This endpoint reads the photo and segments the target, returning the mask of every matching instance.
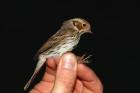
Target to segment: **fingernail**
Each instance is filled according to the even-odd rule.
[[[62,67],[66,69],[74,69],[76,64],[76,59],[74,55],[72,54],[65,54],[62,58]]]

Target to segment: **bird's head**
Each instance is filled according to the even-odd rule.
[[[89,23],[89,22],[84,19],[80,18],[72,18],[74,19],[70,19],[64,22],[62,26],[62,28],[66,28],[64,29],[70,28],[80,32],[81,34],[86,33],[93,33],[91,31],[91,27]]]

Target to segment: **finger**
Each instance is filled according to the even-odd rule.
[[[45,63],[47,63],[47,67],[51,68],[52,69],[56,70],[56,68],[59,62],[60,58],[61,57],[57,56],[55,57],[49,58],[47,62]]]
[[[75,55],[74,55],[71,53],[68,53],[64,54],[61,58],[57,69],[55,82],[54,87],[55,88],[53,88],[51,93],[72,93],[72,92],[74,85],[75,81],[77,74],[76,76],[77,72],[77,61]]]
[[[47,63],[46,71],[44,75],[42,80],[29,92],[32,93],[50,93],[51,89],[53,88],[53,84],[55,79],[55,71],[56,65],[54,60],[52,59],[54,58],[49,58],[46,63]]]
[[[77,74],[80,79],[83,83],[83,84],[88,90],[93,91],[96,93],[102,93],[103,89],[102,83],[101,82],[93,70],[92,70],[88,67],[83,64],[78,64]]]
[[[83,64],[78,64],[78,70],[77,68],[78,73],[77,73],[79,77],[81,80],[90,81],[96,80],[97,78],[96,74],[93,72],[95,71],[93,71],[85,65]]]
[[[49,58],[46,63],[47,64],[46,71],[44,75],[43,80],[49,82],[54,82],[54,78],[56,73],[57,65],[60,59],[60,57],[52,57],[54,58]]]
[[[47,58],[46,67],[47,68],[51,68],[52,70],[56,70],[56,60],[55,62],[54,58],[49,58],[48,60]],[[47,72],[47,69],[46,70]]]
[[[53,58],[49,58],[46,63],[47,63],[46,66],[46,70],[42,80],[46,82],[53,82],[55,79],[56,68],[56,66],[57,68],[56,63]]]

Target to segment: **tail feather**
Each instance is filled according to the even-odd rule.
[[[29,80],[24,87],[24,90],[27,90],[30,85],[38,73],[41,68],[45,62],[44,62],[40,60],[39,62],[38,62],[33,74]]]
[[[36,71],[33,73],[33,74],[24,87],[24,90],[27,90],[30,85],[36,76],[39,71],[40,70]]]

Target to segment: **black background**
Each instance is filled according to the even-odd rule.
[[[133,70],[139,70],[132,65],[137,64],[135,60],[134,52],[130,50],[130,46],[134,47],[132,43],[129,43],[133,40],[128,40],[128,38],[133,38],[128,35],[130,26],[127,24],[134,24],[129,21],[135,18],[129,15],[135,15],[134,11],[128,6],[132,6],[131,2],[127,6],[127,2],[117,1],[118,0],[110,1],[112,0],[96,1],[81,0],[77,1],[68,0],[62,1],[45,0],[37,1],[23,1],[25,0],[14,1],[10,1],[3,1],[1,8],[1,17],[0,26],[1,24],[0,31],[0,40],[1,44],[0,46],[1,68],[1,84],[5,92],[2,93],[9,93],[6,91],[11,91],[11,93],[18,93],[23,92],[23,88],[25,84],[30,77],[33,72],[36,62],[33,61],[33,57],[36,52],[45,41],[58,30],[64,20],[71,19],[69,18],[79,17],[87,19],[91,23],[92,27],[93,35],[83,35],[78,46],[74,51],[77,55],[81,55],[84,53],[91,54],[93,55],[92,60],[93,60],[91,64],[87,64],[97,73],[103,84],[104,88],[104,93],[124,93],[129,92],[133,93],[137,90],[131,88],[135,81],[132,78],[136,72]],[[135,1],[134,7],[138,7],[136,5]]]

